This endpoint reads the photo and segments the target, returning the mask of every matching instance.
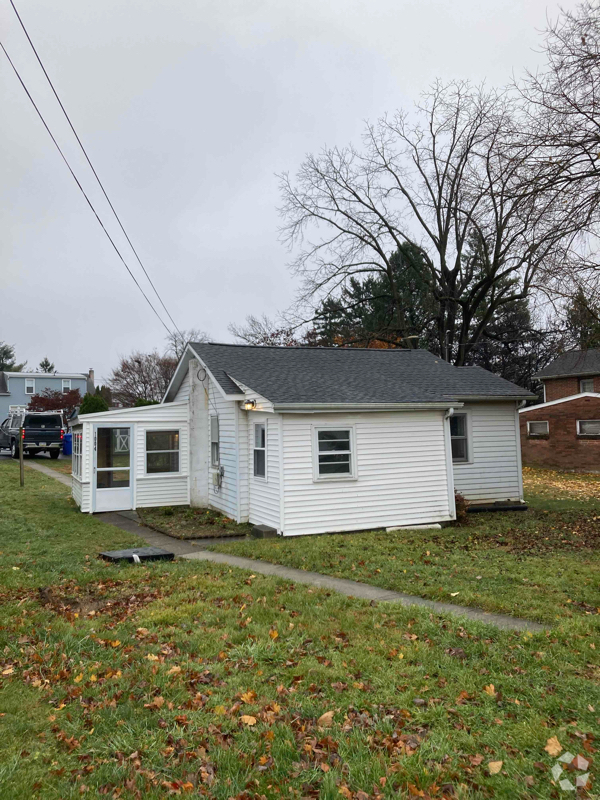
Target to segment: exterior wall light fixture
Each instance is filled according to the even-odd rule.
[[[248,399],[244,401],[243,406],[244,410],[249,411],[255,409],[256,404],[255,400],[251,399]]]

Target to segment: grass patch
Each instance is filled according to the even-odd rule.
[[[48,467],[68,476],[71,476],[72,472],[72,457],[61,453],[58,459],[52,459],[48,454],[40,453],[32,458],[25,456],[25,465],[30,461],[33,463],[39,463],[44,466]]]
[[[379,531],[351,534],[260,540],[218,545],[218,550],[355,580],[435,600],[447,601],[550,623],[579,616],[597,615],[600,607],[600,511],[594,496],[600,485],[598,479],[547,473],[541,475],[531,469],[526,472],[529,511],[469,515],[467,526],[430,530]],[[559,500],[557,483],[561,484],[564,497]]]
[[[249,524],[239,524],[215,510],[203,508],[193,508],[189,506],[165,506],[167,507],[136,509],[139,515],[145,524],[159,531],[180,539],[191,539],[247,536],[253,527]]]
[[[0,461],[0,724],[0,798],[153,798],[190,794],[225,800],[285,797],[364,800],[401,797],[460,798],[556,798],[550,771],[556,759],[543,749],[553,736],[563,748],[592,760],[592,782],[600,706],[596,617],[580,614],[560,621],[552,632],[541,634],[507,632],[451,617],[439,617],[421,609],[369,603],[218,565],[187,561],[117,566],[96,559],[98,551],[139,544],[134,537],[75,510],[66,487],[38,473],[30,473],[24,490],[18,487],[18,464]],[[498,773],[490,774],[489,764],[501,761]]]

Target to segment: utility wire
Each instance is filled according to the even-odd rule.
[[[118,256],[153,311],[167,332],[172,336],[172,332],[162,319],[142,288],[126,262],[114,241],[107,230],[93,205],[78,179],[40,111],[17,69],[1,41],[0,46],[1,47],[24,90],[48,133],[81,192],[101,227],[112,245]]]
[[[138,262],[156,295],[169,318],[182,339],[184,338],[182,334],[156,288],[122,223],[107,193],[69,116],[52,82],[20,16],[13,0],[10,0],[11,5],[18,19],[28,41],[60,107],[100,187],[112,211]]]

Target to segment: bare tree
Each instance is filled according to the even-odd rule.
[[[273,321],[263,314],[260,318],[249,314],[244,325],[240,325],[233,323],[229,325],[229,331],[237,340],[246,344],[265,346],[300,346],[307,343],[295,333],[293,327]]]
[[[211,340],[208,334],[198,329],[192,328],[180,332],[178,331],[169,333],[166,338],[167,344],[166,353],[179,361],[186,347],[189,342],[210,342]]]
[[[336,296],[353,276],[386,275],[400,320],[403,313],[391,257],[407,243],[423,252],[424,279],[439,308],[435,324],[440,354],[460,366],[468,360],[470,352],[501,307],[522,299],[557,274],[581,227],[581,217],[572,192],[543,179],[545,164],[537,158],[537,143],[516,135],[523,123],[517,98],[508,94],[472,88],[466,83],[436,84],[416,108],[416,118],[402,111],[367,127],[362,148],[332,148],[307,157],[294,181],[287,174],[281,175],[283,230],[282,237],[291,247],[300,249],[291,269],[304,280],[297,310],[306,320],[306,306],[314,307],[320,299]]]
[[[135,405],[136,400],[161,401],[174,374],[178,361],[174,356],[162,355],[155,351],[151,353],[134,352],[129,357],[121,357],[119,366],[113,370],[109,378],[106,382],[112,394],[113,399],[127,407]]]

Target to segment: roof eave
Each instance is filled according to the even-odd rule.
[[[600,374],[600,370],[596,369],[594,370],[583,370],[575,372],[569,372],[561,373],[553,375],[543,375],[539,373],[532,376],[535,380],[545,380],[563,378],[568,378],[573,377],[575,378],[588,375],[595,376]]]
[[[463,405],[458,401],[447,401],[435,402],[426,402],[388,403],[274,403],[274,411],[282,413],[313,413],[337,411],[374,411],[397,410],[443,410]]]
[[[534,393],[523,392],[522,394],[508,395],[455,395],[456,399],[462,402],[479,401],[491,401],[495,402],[502,401],[513,401],[531,399],[537,397]]]

